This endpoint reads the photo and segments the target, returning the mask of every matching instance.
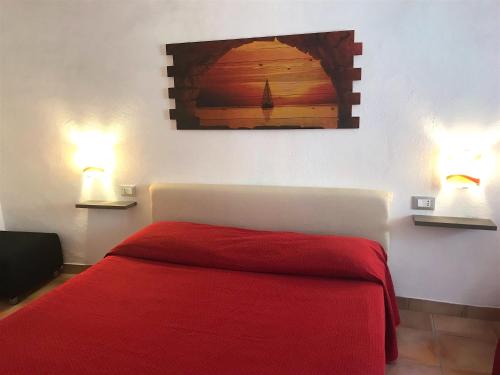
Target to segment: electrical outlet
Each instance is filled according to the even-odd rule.
[[[121,196],[128,197],[135,197],[136,195],[136,186],[134,185],[120,185],[120,190]]]
[[[419,210],[434,210],[435,208],[435,198],[433,197],[414,196],[413,198],[412,196],[412,209]]]

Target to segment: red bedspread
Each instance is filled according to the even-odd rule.
[[[120,245],[107,257],[92,268],[14,314],[0,321],[0,374],[340,374],[384,374],[385,358],[394,359],[397,354],[393,326],[398,319],[383,251],[376,243],[330,237],[331,244],[322,236],[309,236],[312,240],[303,239],[297,234],[279,234],[223,228],[213,232],[213,227],[181,223],[159,223],[147,228]],[[370,254],[366,265],[353,254],[341,255],[348,251]],[[279,255],[286,248],[275,235],[287,241],[288,253]],[[262,241],[261,246],[247,247],[251,241]],[[353,241],[365,250],[349,249]]]

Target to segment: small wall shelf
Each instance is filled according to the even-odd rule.
[[[101,209],[117,209],[124,210],[137,205],[137,201],[108,201],[90,200],[76,203],[75,207],[78,208]]]
[[[497,226],[492,220],[488,219],[457,217],[434,216],[430,215],[412,215],[413,221],[416,226],[428,226],[437,227],[456,228],[467,229],[490,230],[497,231]]]

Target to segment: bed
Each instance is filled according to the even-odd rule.
[[[5,374],[368,374],[384,374],[385,363],[397,358],[395,328],[399,319],[385,253],[380,243],[388,249],[387,220],[390,194],[378,191],[347,189],[239,186],[188,184],[155,184],[150,187],[153,224],[134,234],[109,252],[103,260],[58,288],[13,314],[0,321],[0,373]]]

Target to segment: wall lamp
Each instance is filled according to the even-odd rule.
[[[92,178],[111,174],[115,165],[115,158],[114,147],[116,143],[116,135],[112,133],[108,133],[96,130],[82,131],[73,130],[72,135],[72,140],[76,147],[74,157],[75,162],[85,177]]]
[[[453,187],[464,189],[472,187],[476,187],[480,185],[481,181],[480,177],[482,168],[482,154],[476,150],[464,149],[456,149],[447,155],[445,164],[446,168],[445,179],[446,183]]]
[[[104,168],[98,167],[88,166],[90,167],[85,167],[83,170],[84,175],[87,177],[96,177],[100,175],[105,172]]]
[[[463,188],[467,188],[468,186],[473,185],[479,186],[480,184],[480,178],[477,178],[470,176],[462,174],[452,174],[447,176],[446,175],[446,180],[451,183],[462,186]]]

